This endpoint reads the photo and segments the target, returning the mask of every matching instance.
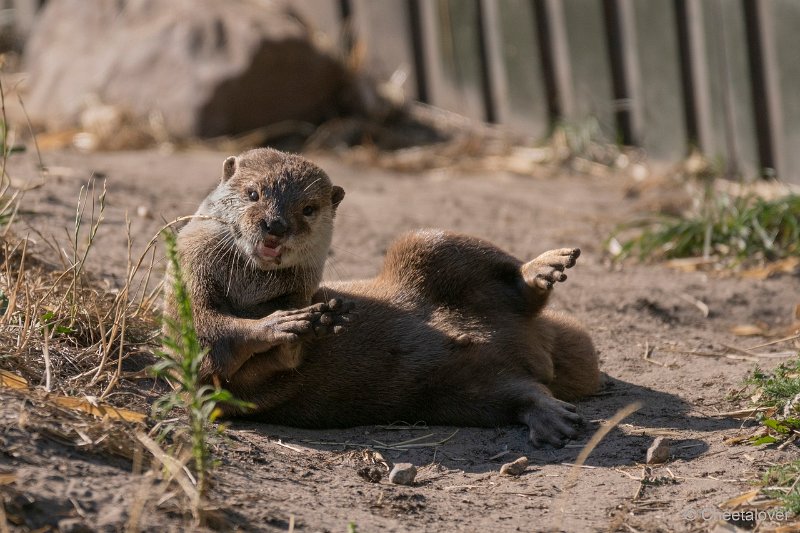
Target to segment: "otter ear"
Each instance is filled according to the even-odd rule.
[[[345,195],[345,191],[341,186],[332,186],[331,201],[333,209],[335,210],[343,199]]]
[[[225,182],[233,176],[236,170],[236,157],[234,156],[226,158],[223,164],[223,174],[220,182]]]

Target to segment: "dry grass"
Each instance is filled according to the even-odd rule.
[[[61,268],[31,253],[30,241],[7,235],[0,242],[0,290],[4,296],[5,309],[0,317],[0,342],[7,348],[0,358],[0,368],[19,373],[32,384],[67,395],[92,396],[111,401],[123,391],[119,386],[124,378],[133,376],[154,360],[152,350],[157,339],[158,325],[152,314],[153,298],[146,298],[142,306],[128,298],[131,282],[117,293],[111,293],[99,282],[81,271],[79,264],[73,263]],[[133,394],[134,388],[127,387],[126,394]],[[123,401],[129,405],[130,397]]]
[[[183,452],[185,447],[178,446],[174,456],[169,454],[152,438],[163,429],[163,423],[146,422],[153,401],[172,390],[165,380],[154,378],[151,372],[161,340],[161,323],[154,309],[159,290],[146,292],[155,261],[158,232],[135,260],[128,240],[128,271],[126,282],[120,290],[112,291],[82,269],[101,223],[105,193],[87,188],[79,201],[71,249],[49,262],[30,250],[35,246],[29,239],[15,237],[10,231],[0,239],[0,292],[3,296],[0,311],[0,343],[7,348],[0,356],[0,397],[10,411],[0,418],[0,432],[39,435],[57,443],[106,456],[116,456],[132,462],[134,472],[142,472],[143,453],[150,457],[156,472],[142,482],[154,490],[143,491],[134,504],[128,529],[135,530],[142,511],[159,505],[158,500],[176,483],[191,505],[177,504],[184,512],[190,508],[196,525],[199,521],[202,492],[207,485],[204,476],[194,477],[185,466],[192,455]],[[176,427],[181,425],[182,413],[178,411]],[[150,381],[148,387],[142,387],[142,380]],[[210,452],[204,456],[210,462]]]
[[[166,229],[191,217],[180,217],[157,232],[142,250],[133,251],[129,220],[127,224],[127,270],[124,285],[115,291],[84,269],[104,220],[107,196],[105,188],[96,188],[94,179],[82,187],[77,202],[73,227],[66,231],[66,239],[38,234],[36,240],[15,233],[13,224],[25,191],[6,172],[13,132],[2,114],[0,127],[0,303],[0,369],[0,435],[8,436],[26,460],[41,453],[40,436],[49,442],[131,462],[134,475],[145,473],[130,509],[126,530],[137,531],[144,513],[169,501],[181,516],[193,518],[194,527],[214,517],[203,495],[209,485],[208,475],[214,463],[210,441],[218,401],[237,403],[225,390],[201,386],[196,373],[204,353],[195,339],[191,349],[174,349],[176,360],[159,354],[162,340],[168,345],[173,337],[162,338],[160,314],[154,309],[160,296],[160,284],[150,290],[158,243]],[[0,482],[0,510],[8,510],[11,523],[27,523],[24,509],[4,508],[4,502],[12,498]],[[166,325],[179,333],[177,340],[182,342],[193,329],[191,312],[178,323]],[[154,402],[171,410],[172,421],[147,419]],[[157,368],[191,368],[194,372],[157,377]],[[168,240],[171,262],[176,261],[174,240]],[[150,458],[153,471],[143,472],[144,457]],[[172,348],[186,348],[185,342],[172,343]],[[190,309],[187,295],[183,303]]]
[[[573,171],[598,176],[608,176],[615,172],[629,172],[644,157],[640,150],[619,147],[604,140],[594,119],[558,125],[545,140],[519,134],[501,126],[488,124],[421,103],[408,102],[395,114],[380,123],[358,118],[335,119],[320,126],[304,145],[304,151],[326,150],[338,153],[352,164],[374,166],[401,172],[420,172],[435,169],[464,173],[481,172],[505,172],[526,176],[549,176]]]
[[[161,287],[148,291],[157,253],[158,233],[141,251],[133,252],[128,224],[128,267],[124,286],[114,291],[84,270],[103,220],[106,201],[106,190],[96,190],[92,181],[83,188],[77,202],[74,226],[67,234],[67,240],[38,235],[37,241],[14,232],[14,222],[26,190],[6,173],[15,135],[5,116],[4,95],[0,85],[0,236],[0,346],[5,347],[0,353],[0,432],[27,461],[40,454],[40,439],[88,452],[131,462],[134,473],[142,473],[145,451],[152,453],[154,468],[172,463],[148,435],[158,431],[160,426],[146,423],[151,403],[163,392],[170,390],[165,382],[155,379],[147,370],[159,358],[154,354],[160,343],[160,321],[154,309]],[[185,484],[184,474],[170,474],[162,482],[152,481],[162,476],[149,474],[148,483],[159,485],[159,490],[146,492],[134,505],[140,516],[144,509],[158,504],[152,500],[177,482],[189,498],[197,490]],[[0,485],[0,506],[9,521],[16,524],[26,523],[25,511],[4,505],[17,489]],[[136,530],[137,513],[131,512],[130,530]],[[149,386],[143,388],[141,380],[149,380]],[[41,172],[46,170],[40,159]]]
[[[129,263],[127,283],[121,291],[112,294],[82,270],[103,218],[105,190],[98,193],[90,185],[82,190],[76,211],[74,230],[70,235],[71,256],[55,247],[57,257],[44,258],[28,238],[14,236],[13,223],[26,190],[12,187],[12,180],[7,171],[7,162],[15,153],[15,131],[8,122],[5,111],[5,93],[0,85],[0,342],[6,348],[0,356],[0,368],[18,373],[35,386],[41,386],[48,392],[57,391],[65,395],[98,397],[112,400],[125,370],[140,370],[155,336],[156,326],[152,317],[153,295],[136,298],[146,285],[141,278],[149,279],[150,270],[141,269],[143,260]],[[44,165],[39,155],[39,169],[44,172]]]

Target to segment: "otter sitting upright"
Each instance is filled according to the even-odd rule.
[[[202,203],[194,217],[178,234],[178,254],[192,303],[195,326],[200,341],[210,351],[201,365],[200,374],[207,382],[215,377],[238,387],[248,380],[256,387],[276,372],[297,367],[303,358],[302,338],[340,330],[349,317],[349,308],[338,301],[310,303],[319,285],[331,240],[335,210],[345,193],[341,187],[333,186],[325,173],[305,159],[270,150],[254,150],[240,156],[226,158],[220,183]],[[164,303],[165,315],[174,319],[177,313],[168,269]]]
[[[569,318],[543,310],[554,283],[565,280],[564,270],[573,266],[580,252],[576,249],[552,250],[525,264],[480,239],[436,230],[417,231],[401,237],[390,247],[380,274],[373,279],[332,284],[316,289],[330,240],[333,216],[343,194],[319,168],[299,157],[261,148],[225,161],[222,184],[207,198],[199,212],[225,221],[194,220],[178,234],[181,265],[186,272],[195,310],[198,335],[211,350],[203,370],[206,380],[218,375],[234,395],[257,405],[255,411],[229,413],[279,424],[323,428],[408,420],[439,424],[489,427],[519,422],[528,425],[532,443],[558,445],[575,435],[579,418],[569,401],[594,392],[599,386],[598,359],[588,334]],[[341,301],[354,301],[360,320],[350,322],[349,307]],[[249,210],[247,202],[264,202],[265,208]],[[273,220],[281,221],[279,236],[272,232]],[[336,335],[317,335],[333,328]]]

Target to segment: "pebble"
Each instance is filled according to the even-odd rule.
[[[670,440],[664,437],[657,437],[653,442],[653,443],[647,451],[646,460],[646,464],[658,464],[667,462],[670,457]]]
[[[389,475],[390,482],[396,484],[409,486],[413,484],[417,473],[416,467],[412,464],[408,463],[399,463],[394,466]]]
[[[504,464],[500,469],[500,473],[506,475],[518,476],[522,474],[526,470],[529,463],[527,457],[523,456],[512,462]]]

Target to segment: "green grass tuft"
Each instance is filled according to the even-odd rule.
[[[783,363],[770,373],[765,372],[758,368],[753,371],[747,380],[748,384],[755,389],[758,407],[775,407],[777,410],[773,416],[763,416],[758,420],[766,429],[766,433],[752,437],[750,443],[756,445],[766,445],[783,443],[792,438],[800,432],[800,420],[795,416],[783,416],[784,407],[800,393],[800,352],[798,357],[791,361]],[[763,493],[772,498],[779,500],[783,507],[795,515],[800,515],[800,461],[793,461],[770,468],[764,475],[762,481],[765,486]],[[797,412],[796,406],[792,411]]]
[[[172,382],[174,391],[157,400],[153,407],[155,416],[163,418],[174,408],[182,409],[187,413],[189,421],[188,427],[168,425],[161,437],[171,436],[177,442],[188,440],[197,482],[198,494],[202,497],[207,491],[209,474],[214,465],[211,455],[210,438],[224,428],[214,432],[211,426],[220,414],[218,404],[222,402],[236,406],[247,407],[247,403],[236,400],[229,391],[209,385],[202,385],[200,378],[200,366],[207,351],[201,344],[194,326],[191,302],[183,274],[179,266],[176,239],[173,233],[165,232],[167,259],[172,272],[172,287],[177,305],[177,317],[173,319],[165,317],[163,343],[165,351],[160,353],[162,360],[151,368],[154,373]]]
[[[767,373],[756,367],[747,380],[748,384],[754,387],[759,392],[759,406],[781,407],[800,393],[800,357],[789,362],[781,363],[772,373]]]
[[[703,205],[697,210],[684,217],[661,217],[654,221],[625,225],[618,232],[634,228],[639,230],[637,235],[623,242],[618,258],[634,256],[641,260],[654,259],[669,259],[693,257],[716,257],[734,265],[764,260],[773,261],[792,256],[800,256],[800,195],[792,194],[771,201],[756,196],[732,197],[726,194],[716,194],[709,192]]]
[[[796,516],[800,516],[800,484],[797,482],[800,477],[800,461],[796,461],[781,465],[770,468],[764,475],[762,481],[767,488],[763,491],[767,496],[779,500],[785,508]]]

